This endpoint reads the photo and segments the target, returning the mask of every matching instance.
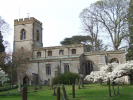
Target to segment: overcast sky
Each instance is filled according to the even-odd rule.
[[[81,24],[79,16],[80,12],[85,8],[90,6],[91,3],[94,3],[98,0],[1,0],[0,4],[0,15],[6,22],[10,24],[11,28],[11,32],[10,30],[11,35],[8,38],[9,41],[10,39],[11,50],[12,48],[13,42],[14,24],[14,19],[24,18],[28,17],[28,12],[30,17],[33,17],[37,19],[43,23],[43,46],[45,47],[52,46],[56,46],[60,45],[60,40],[61,42],[64,38],[73,36],[74,35],[83,35],[83,33],[81,33]]]

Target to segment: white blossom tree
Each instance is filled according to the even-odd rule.
[[[0,67],[0,81],[2,81],[2,84],[9,79],[8,78],[7,76],[9,75],[5,74],[5,73],[3,70],[2,71]]]

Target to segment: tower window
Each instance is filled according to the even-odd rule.
[[[47,64],[46,67],[46,73],[47,75],[51,75],[51,68],[50,64]]]
[[[37,57],[41,57],[41,52],[37,52]]]
[[[64,55],[64,50],[59,50],[59,55]]]
[[[52,56],[52,51],[48,51],[48,56]]]
[[[37,35],[36,40],[39,41],[39,31],[37,29]]]
[[[21,32],[20,36],[20,40],[25,40],[26,38],[26,33],[24,29],[22,29]]]
[[[72,49],[72,54],[76,54],[76,49]]]

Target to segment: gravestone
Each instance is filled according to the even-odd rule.
[[[83,77],[81,77],[81,86],[84,87],[84,84]]]
[[[65,100],[63,97],[61,92],[60,91],[61,100]]]
[[[78,84],[78,89],[80,89],[80,78]]]
[[[57,87],[57,100],[60,100],[60,87]]]
[[[53,88],[54,90],[53,96],[57,96],[56,95],[55,91],[56,87]]]
[[[53,81],[51,84],[52,90],[53,88]]]
[[[27,87],[23,87],[22,94],[22,100],[27,100]]]
[[[21,81],[19,81],[18,92],[22,92],[21,83]]]
[[[38,88],[37,89],[36,84],[37,83],[33,82],[34,89],[37,90]]]
[[[62,89],[64,97],[65,100],[68,100],[66,92],[64,85],[62,85]]]
[[[0,87],[2,87],[2,81],[0,81]]]
[[[44,83],[45,87],[47,84],[47,80],[45,80]]]
[[[75,85],[78,85],[78,79],[76,77],[75,81]]]
[[[50,84],[50,79],[48,79],[47,86],[51,85]]]
[[[75,86],[76,85],[72,84],[72,90],[73,98],[75,98]]]
[[[40,84],[42,84],[40,79],[39,86],[40,90],[42,87],[42,85]]]

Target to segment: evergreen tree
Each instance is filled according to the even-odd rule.
[[[5,48],[3,44],[3,37],[0,30],[0,52],[5,52]]]

